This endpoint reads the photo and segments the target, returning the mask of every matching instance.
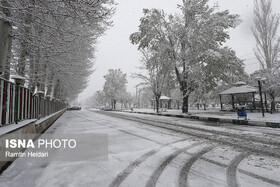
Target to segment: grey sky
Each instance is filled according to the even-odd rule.
[[[97,69],[89,79],[89,84],[86,90],[82,93],[80,97],[84,98],[92,95],[95,91],[103,89],[104,80],[103,76],[107,73],[109,68],[121,68],[122,72],[127,73],[128,82],[127,87],[129,92],[135,92],[135,86],[140,80],[135,80],[130,77],[132,72],[139,72],[138,68],[140,65],[139,61],[140,57],[137,47],[132,45],[129,40],[130,34],[137,31],[140,23],[139,19],[143,16],[142,12],[143,8],[155,8],[162,9],[167,13],[171,13],[178,12],[177,4],[181,4],[181,0],[117,0],[118,6],[115,14],[112,19],[114,23],[114,26],[108,30],[104,36],[99,39],[99,43],[97,45],[98,52],[96,54],[96,60],[94,68]],[[239,14],[243,22],[235,29],[230,30],[230,40],[225,44],[234,49],[237,53],[238,57],[245,60],[245,70],[247,73],[251,73],[260,68],[253,53],[253,50],[255,43],[251,30],[253,15],[253,7],[254,3],[253,0],[210,0],[210,5],[216,3],[220,6],[220,10],[229,10],[231,14]],[[280,13],[280,0],[273,0],[273,12]]]

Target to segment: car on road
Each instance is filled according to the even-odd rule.
[[[81,107],[79,106],[72,106],[67,109],[69,110],[81,110]]]
[[[101,109],[99,110],[108,111],[112,111],[113,109],[111,107],[103,106],[99,108]]]

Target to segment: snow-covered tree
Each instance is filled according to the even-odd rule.
[[[0,7],[0,75],[4,74],[5,70],[7,65],[6,65],[11,52],[12,38],[12,24],[10,20],[11,15],[10,6],[9,2],[6,0],[1,0]],[[3,19],[4,16],[7,19]]]
[[[257,77],[261,77],[264,81],[262,83],[262,91],[267,93],[268,97],[269,95],[270,103],[271,113],[275,112],[275,99],[276,97],[280,97],[280,83],[279,81],[280,77],[280,73],[279,69],[273,69],[273,72],[271,68],[269,69],[267,69],[256,71],[251,75],[250,80],[250,84],[255,85],[256,85],[256,79]]]
[[[152,99],[154,99],[154,95],[152,90],[150,86],[146,86],[148,87],[142,87],[141,92],[141,94],[139,96],[140,102],[139,102],[141,106],[141,107],[148,108],[150,108],[148,107],[153,105],[151,105],[152,103]]]
[[[143,82],[139,84],[142,85],[149,86],[153,92],[156,105],[156,111],[158,114],[159,110],[159,100],[161,96],[163,89],[167,82],[167,76],[171,69],[170,64],[166,55],[159,49],[155,50],[149,49],[147,50],[142,50],[142,60],[141,60],[143,65],[142,69],[146,70],[146,72],[142,73],[135,74],[135,76],[143,81]]]
[[[104,76],[105,80],[105,83],[103,87],[103,92],[105,93],[105,97],[109,99],[110,99],[112,109],[116,109],[116,101],[123,97],[121,96],[126,93],[126,82],[127,84],[126,74],[122,73],[123,72],[119,69],[109,69],[107,74]]]
[[[199,103],[201,102],[205,106],[208,101],[209,103],[211,94],[219,85],[226,84],[232,86],[237,82],[243,80],[243,77],[246,76],[245,74],[242,60],[238,59],[236,56],[235,51],[227,47],[225,47],[215,51],[217,52],[209,51],[205,56],[205,61],[207,61],[207,65],[203,67],[203,71],[200,71],[199,76],[196,78],[202,80],[198,82],[197,90],[196,88],[192,95],[195,97],[194,100]],[[214,92],[218,98],[219,98],[219,93]]]
[[[103,91],[99,90],[100,91],[97,91],[91,96],[92,100],[91,98],[92,102],[92,106],[97,108],[101,108],[101,107],[106,105],[105,102],[105,95]]]
[[[130,37],[133,44],[138,44],[139,49],[157,49],[164,50],[173,66],[173,68],[180,86],[180,89],[183,95],[183,105],[182,109],[183,113],[188,113],[188,101],[190,94],[200,86],[206,87],[213,87],[213,84],[226,77],[230,72],[234,73],[231,67],[235,70],[240,68],[242,64],[240,60],[233,53],[231,49],[222,47],[224,43],[229,37],[227,29],[236,27],[240,21],[238,15],[230,15],[228,10],[219,12],[216,7],[209,7],[208,0],[183,0],[183,5],[178,6],[182,13],[177,15],[166,15],[163,10],[152,9],[150,10],[144,9],[144,16],[142,17],[138,32],[133,33]]]
[[[114,12],[114,0],[94,0],[72,1],[64,0],[60,1],[44,0],[20,0],[16,1],[12,0],[2,0],[0,6],[0,24],[4,23],[8,23],[12,29],[8,36],[13,37],[13,45],[9,48],[8,52],[0,51],[0,56],[4,53],[4,58],[9,60],[0,60],[4,68],[11,57],[11,72],[26,77],[26,85],[33,91],[38,90],[43,91],[48,95],[53,95],[61,99],[76,97],[85,87],[87,83],[87,77],[92,71],[96,41],[112,23],[110,20],[111,16]],[[8,40],[5,34],[0,36],[0,42]],[[6,79],[10,79],[7,75]]]
[[[119,100],[119,101],[121,105],[121,109],[122,111],[123,107],[128,108],[128,105],[130,105],[132,101],[132,95],[128,92],[125,90],[123,90],[122,93],[118,94],[120,95]]]

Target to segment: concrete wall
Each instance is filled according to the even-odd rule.
[[[45,120],[36,123],[36,120],[32,120],[25,125],[19,128],[16,128],[4,134],[0,135],[0,152],[3,153],[7,151],[9,151],[5,146],[5,140],[14,138],[17,139],[36,139],[39,137],[35,135],[37,134],[41,134],[51,126],[65,111],[65,109],[50,117]],[[10,164],[11,164],[14,159],[12,159],[8,161],[2,161],[6,159],[0,158],[0,173]],[[17,149],[18,152],[22,150],[23,149]],[[15,152],[15,149],[13,149],[13,152]],[[2,157],[1,153],[0,157]]]

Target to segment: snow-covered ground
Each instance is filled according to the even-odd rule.
[[[90,161],[68,162],[56,161],[26,162],[19,157],[0,177],[0,187],[37,186],[43,187],[56,186],[95,186],[99,187],[110,186],[156,186],[160,187],[185,186],[260,186],[280,186],[280,148],[279,129],[275,129],[260,127],[240,126],[228,124],[210,124],[189,119],[114,112],[107,112],[92,110],[83,110],[79,111],[68,111],[51,126],[46,132],[72,133],[77,132],[82,134],[95,133],[105,133],[109,135],[109,156],[107,161]],[[93,148],[90,138],[85,152]]]
[[[237,113],[235,112],[221,111],[218,109],[209,109],[205,110],[201,109],[201,110],[190,109],[189,111],[189,115],[194,115],[204,117],[224,118],[233,119],[237,119]],[[251,113],[253,112],[247,112],[248,120],[256,121],[271,122],[279,122],[280,124],[280,113],[274,113],[272,114],[265,112],[265,117],[263,117],[261,112],[257,112]],[[162,113],[175,114],[182,114],[182,112],[181,110],[171,109],[167,109],[164,113],[162,109],[160,109],[161,114]],[[137,109],[133,109],[134,111],[142,112],[157,113],[152,109],[139,109],[135,108]],[[126,110],[129,111],[131,110]]]

